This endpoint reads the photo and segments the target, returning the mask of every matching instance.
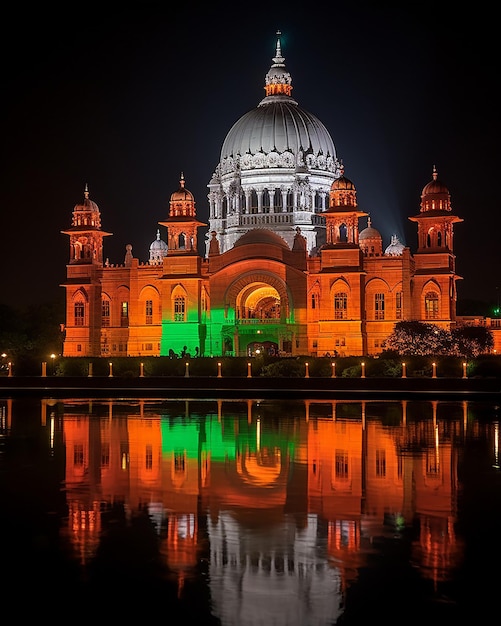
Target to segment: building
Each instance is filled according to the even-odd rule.
[[[386,247],[367,213],[358,207],[355,184],[346,176],[329,133],[322,122],[292,99],[292,79],[286,69],[278,32],[275,55],[265,79],[265,98],[235,123],[223,141],[220,160],[209,183],[209,224],[198,221],[193,194],[187,189],[182,174],[179,189],[170,196],[169,215],[162,220],[145,262],[134,256],[131,245],[126,246],[124,262],[116,265],[104,260],[104,239],[112,234],[101,229],[101,215],[86,186],[83,202],[74,207],[71,227],[61,232],[69,236],[70,258],[67,266],[64,356],[161,356],[190,354],[204,356],[252,356],[262,351],[278,355],[375,355],[381,352],[384,341],[399,320],[427,321],[449,330],[456,324],[456,275],[453,227],[463,219],[453,214],[450,194],[433,167],[431,180],[425,185],[415,214],[409,217],[417,226],[417,248],[414,253],[394,236]],[[199,230],[205,228],[206,241],[199,246]]]

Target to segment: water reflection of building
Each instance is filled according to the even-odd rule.
[[[103,513],[108,507],[121,505],[130,517],[147,509],[161,539],[165,563],[178,575],[180,592],[185,578],[193,575],[201,554],[209,560],[212,609],[224,624],[235,623],[236,615],[254,616],[248,623],[300,624],[307,610],[310,624],[333,624],[341,610],[343,590],[353,582],[382,537],[396,537],[405,527],[420,526],[413,544],[413,559],[423,573],[436,583],[447,578],[460,553],[455,531],[458,483],[458,460],[453,443],[466,426],[467,403],[448,406],[442,419],[438,403],[413,403],[410,416],[405,403],[326,402],[298,404],[276,416],[276,404],[213,403],[213,412],[198,412],[181,403],[163,403],[161,407],[149,407],[140,401],[136,406],[69,406],[64,409],[64,438],[66,449],[66,483],[70,534],[84,564],[93,558],[100,540]]]

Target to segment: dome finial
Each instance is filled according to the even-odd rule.
[[[89,197],[89,192],[88,183],[85,184],[84,193],[84,198],[87,200]]]
[[[278,30],[276,32],[277,37],[276,50],[276,57],[282,57],[281,48],[281,43],[280,38],[281,32],[282,31]]]
[[[181,188],[184,188],[185,184],[184,174],[185,173],[181,172],[180,180],[180,184]]]
[[[437,180],[438,177],[438,173],[435,165],[433,165],[433,180]]]
[[[292,79],[285,67],[285,60],[282,55],[280,35],[282,34],[280,30],[276,30],[277,38],[275,55],[272,59],[273,63],[265,78],[265,89],[266,97],[271,96],[291,96],[292,86]]]

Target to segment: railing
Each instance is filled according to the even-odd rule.
[[[266,318],[262,319],[258,318],[235,318],[235,324],[242,325],[249,325],[272,324],[279,324],[284,323],[278,318]]]

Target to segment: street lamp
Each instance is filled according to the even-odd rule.
[[[55,373],[55,360],[56,356],[53,352],[50,356],[52,364],[52,375],[56,374]]]

